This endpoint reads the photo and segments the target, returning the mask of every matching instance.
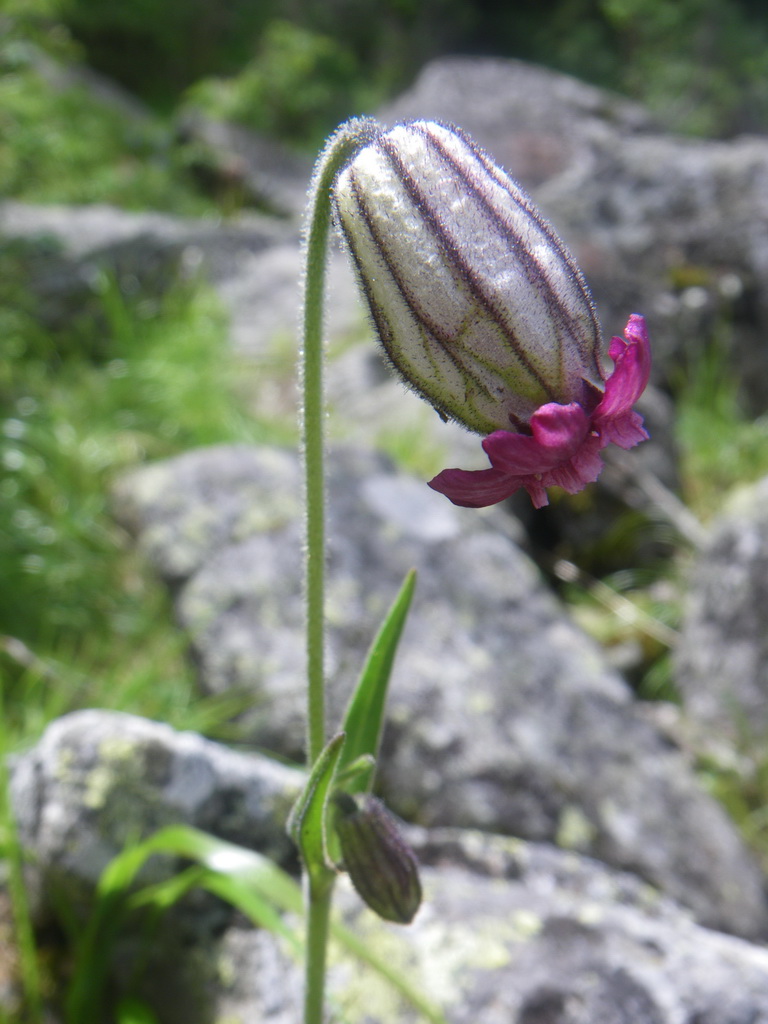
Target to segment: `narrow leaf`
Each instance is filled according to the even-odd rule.
[[[358,684],[349,703],[342,726],[347,736],[347,740],[338,768],[339,772],[343,772],[359,759],[367,755],[376,758],[382,733],[388,685],[397,648],[411,603],[416,581],[416,570],[411,570],[407,575],[399,593],[389,611],[370,649]],[[345,787],[350,793],[370,791],[373,780],[372,772],[369,777],[362,775],[349,780]]]
[[[295,879],[265,856],[184,825],[165,827],[145,841],[117,855],[104,871],[99,887],[100,898],[78,950],[73,982],[67,1001],[67,1024],[98,1019],[106,978],[106,966],[117,931],[127,911],[155,900],[167,907],[171,894],[180,897],[196,881],[246,914],[254,923],[284,936],[295,950],[302,944],[299,935],[283,922],[276,911],[300,915],[303,907],[301,888]],[[393,966],[373,952],[361,939],[337,922],[331,921],[331,933],[347,951],[360,959],[384,978],[432,1024],[447,1024],[441,1011],[431,1003]],[[153,855],[164,855],[192,860],[205,870],[186,869],[181,882],[175,877],[146,887],[129,897],[126,891],[145,862]],[[140,1010],[136,1003],[127,1002],[127,1012]],[[94,961],[99,961],[101,969],[94,972]]]
[[[326,811],[331,784],[345,743],[345,735],[342,731],[329,742],[314,765],[308,781],[291,812],[287,827],[289,834],[298,847],[304,863],[310,873],[325,874],[329,868],[326,844],[325,825]]]
[[[80,1024],[84,1021],[100,1019],[103,1015],[101,1007],[111,955],[117,935],[134,900],[141,905],[141,894],[137,893],[129,899],[128,891],[145,862],[154,855],[164,855],[191,860],[216,873],[236,879],[242,889],[250,887],[254,896],[246,910],[247,897],[243,897],[242,909],[256,920],[260,909],[256,903],[260,899],[264,903],[258,923],[285,935],[285,928],[270,907],[301,914],[303,905],[301,890],[295,880],[265,856],[219,839],[187,826],[179,825],[162,829],[146,840],[121,852],[104,868],[97,889],[97,902],[75,951],[75,962],[66,1002],[66,1024]],[[159,885],[155,895],[166,902],[183,895],[194,878],[194,872],[182,872],[167,880],[164,892]],[[200,883],[213,889],[216,883],[201,875]]]
[[[331,931],[334,938],[345,947],[346,951],[355,956],[386,980],[397,991],[416,1008],[419,1013],[432,1024],[449,1024],[441,1009],[424,996],[414,984],[403,974],[402,969],[374,952],[369,944],[339,922],[332,922]]]
[[[376,766],[376,762],[372,755],[366,754],[357,759],[343,769],[336,772],[335,781],[336,787],[347,793],[367,791],[371,788]]]
[[[223,876],[237,879],[244,884],[249,884],[283,910],[301,914],[303,904],[300,886],[294,879],[270,859],[259,853],[220,839],[188,826],[179,825],[166,827],[155,834],[142,845],[147,854],[165,854],[192,860]]]

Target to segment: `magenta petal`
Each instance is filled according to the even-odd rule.
[[[613,419],[600,424],[601,446],[602,447],[612,442],[622,449],[628,449],[649,438],[649,434],[644,427],[642,417],[637,413],[631,410]]]
[[[506,499],[523,485],[521,481],[500,470],[491,469],[472,471],[457,469],[445,469],[428,482],[431,488],[445,495],[455,504],[463,507],[476,508],[490,506]]]
[[[606,382],[604,395],[590,416],[578,402],[565,405],[549,403],[540,407],[530,418],[530,435],[500,430],[487,436],[481,443],[492,464],[492,469],[473,471],[446,469],[429,482],[432,488],[446,495],[454,504],[474,508],[488,506],[504,500],[522,487],[528,492],[536,509],[548,504],[546,488],[557,485],[570,493],[576,493],[598,478],[603,466],[601,451],[610,442],[627,449],[648,437],[641,417],[631,407],[647,386],[650,372],[650,348],[644,318],[633,313],[626,327],[624,339],[616,337],[612,340],[609,353],[616,367]]]
[[[533,436],[517,434],[498,430],[484,439],[483,448],[488,455],[494,467],[516,476],[526,476],[544,473],[568,459],[581,446],[589,428],[589,419],[581,406],[577,402],[566,405],[550,403],[539,408],[532,416],[530,423]]]
[[[591,434],[571,458],[545,475],[542,482],[546,486],[558,486],[572,494],[578,493],[588,484],[596,481],[603,467],[603,462],[600,454],[601,440]]]
[[[494,467],[506,475],[525,476],[540,472],[553,464],[548,451],[532,436],[512,433],[508,431],[497,431],[483,439],[482,446]]]
[[[649,338],[644,318],[634,313],[630,317],[625,330],[625,339],[613,337],[608,353],[615,364],[615,369],[607,381],[603,398],[593,413],[593,423],[602,425],[603,421],[611,420],[628,411],[644,391],[649,379],[651,362]]]
[[[534,508],[537,509],[547,506],[549,502],[545,488],[542,483],[534,478],[530,478],[522,482],[522,483],[529,495]]]
[[[559,460],[572,454],[581,444],[589,428],[589,418],[581,405],[575,402],[567,405],[552,403],[540,407],[531,418],[531,428],[535,439]]]

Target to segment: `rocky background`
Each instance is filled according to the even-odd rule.
[[[343,912],[375,946],[409,970],[453,1024],[757,1024],[768,1021],[768,907],[764,869],[693,768],[707,750],[747,756],[764,744],[768,709],[768,479],[743,490],[713,524],[694,520],[678,497],[670,383],[680,379],[726,322],[729,362],[744,385],[744,410],[760,415],[768,396],[768,139],[744,136],[727,142],[684,139],[661,132],[642,108],[565,76],[511,61],[454,58],[430,63],[410,90],[379,114],[383,122],[427,116],[460,124],[525,186],[567,241],[591,284],[606,334],[620,333],[630,311],[646,315],[654,345],[654,384],[643,403],[652,441],[610,464],[585,502],[557,503],[538,520],[522,502],[477,513],[456,509],[375,451],[377,439],[393,420],[445,446],[451,466],[477,458],[472,440],[441,423],[388,377],[363,329],[364,317],[341,253],[332,255],[329,335],[351,339],[328,365],[334,443],[329,460],[329,662],[332,716],[338,717],[376,627],[408,568],[418,569],[418,591],[395,668],[380,782],[385,801],[407,822],[424,867],[427,900],[412,928],[381,925],[344,893]],[[60,719],[12,767],[12,795],[21,838],[33,865],[29,879],[38,920],[50,921],[63,889],[87,912],[99,874],[122,845],[171,822],[186,822],[295,866],[282,821],[299,784],[302,737],[301,476],[294,450],[218,445],[136,470],[116,482],[113,512],[170,590],[205,692],[248,689],[253,699],[242,725],[252,752],[239,752],[153,722],[91,709]],[[7,239],[56,238],[33,278],[42,319],[53,326],[78,315],[91,299],[95,274],[107,267],[125,286],[155,295],[191,269],[211,280],[230,313],[230,344],[263,370],[263,400],[290,407],[293,395],[269,389],[269,369],[275,345],[296,332],[301,218],[310,166],[240,131],[200,120],[187,127],[276,211],[221,224],[115,210],[0,203],[0,234]],[[551,539],[588,543],[629,507],[665,527],[645,540],[647,557],[662,558],[683,547],[690,559],[683,624],[661,638],[671,646],[681,706],[642,703],[630,686],[632,651],[612,658],[576,625],[552,587]],[[299,1018],[297,969],[277,940],[208,902],[171,917],[140,985],[162,1024],[254,1021],[287,1024]],[[331,987],[338,1020],[417,1020],[345,960],[333,963]],[[128,934],[113,976],[118,991],[136,954]]]

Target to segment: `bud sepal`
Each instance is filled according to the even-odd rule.
[[[394,818],[379,799],[369,795],[357,799],[343,792],[335,794],[334,827],[343,858],[341,867],[348,872],[354,887],[365,903],[380,917],[391,922],[406,924],[412,921],[421,903],[422,893],[416,856],[404,839]]]

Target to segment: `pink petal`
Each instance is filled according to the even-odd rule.
[[[506,499],[521,486],[521,482],[500,470],[491,468],[484,470],[470,471],[458,469],[445,469],[428,482],[431,488],[445,495],[455,504],[463,507],[476,508],[490,506]]]
[[[547,506],[549,502],[545,488],[542,483],[534,478],[522,482],[530,497],[534,508],[537,509]]]
[[[589,419],[581,406],[577,402],[566,405],[550,403],[539,408],[533,415],[530,422],[532,436],[512,433],[507,431],[497,431],[484,439],[482,446],[494,467],[519,477],[544,473],[560,464],[578,450],[589,430]]]
[[[494,468],[475,471],[448,469],[441,472],[428,485],[446,495],[455,504],[465,507],[484,507],[506,499],[522,487],[527,490],[536,509],[548,504],[545,486],[560,485],[573,494],[595,478],[603,464],[596,452],[600,441],[588,434],[589,420],[581,406],[575,403],[565,406],[551,403],[540,408],[531,419],[532,436],[498,430],[484,439],[483,446]],[[586,445],[591,449],[588,455],[580,454]]]
[[[649,434],[644,427],[642,418],[636,411],[631,410],[607,422],[602,422],[599,426],[602,448],[611,442],[623,449],[628,449],[649,438]]]
[[[530,418],[531,435],[499,430],[487,436],[481,443],[492,464],[492,469],[473,471],[446,469],[429,482],[432,488],[446,495],[454,504],[474,508],[488,506],[506,499],[522,487],[526,489],[536,509],[548,504],[546,487],[558,486],[574,494],[597,479],[604,465],[599,452],[610,442],[626,449],[648,438],[642,419],[631,407],[647,386],[650,373],[650,347],[644,317],[634,314],[629,318],[624,338],[613,337],[609,353],[616,366],[607,380],[604,395],[590,417],[579,403],[564,405],[549,403],[539,408]]]
[[[545,487],[558,486],[572,494],[578,493],[588,484],[596,481],[603,467],[603,462],[599,452],[602,446],[602,439],[590,434],[570,459],[544,475],[542,481]]]
[[[630,410],[645,389],[649,380],[651,363],[650,344],[644,317],[633,313],[630,317],[625,330],[625,339],[613,337],[609,349],[609,354],[615,365],[614,371],[607,380],[603,398],[593,412],[593,425],[602,427],[603,421],[609,421]]]

